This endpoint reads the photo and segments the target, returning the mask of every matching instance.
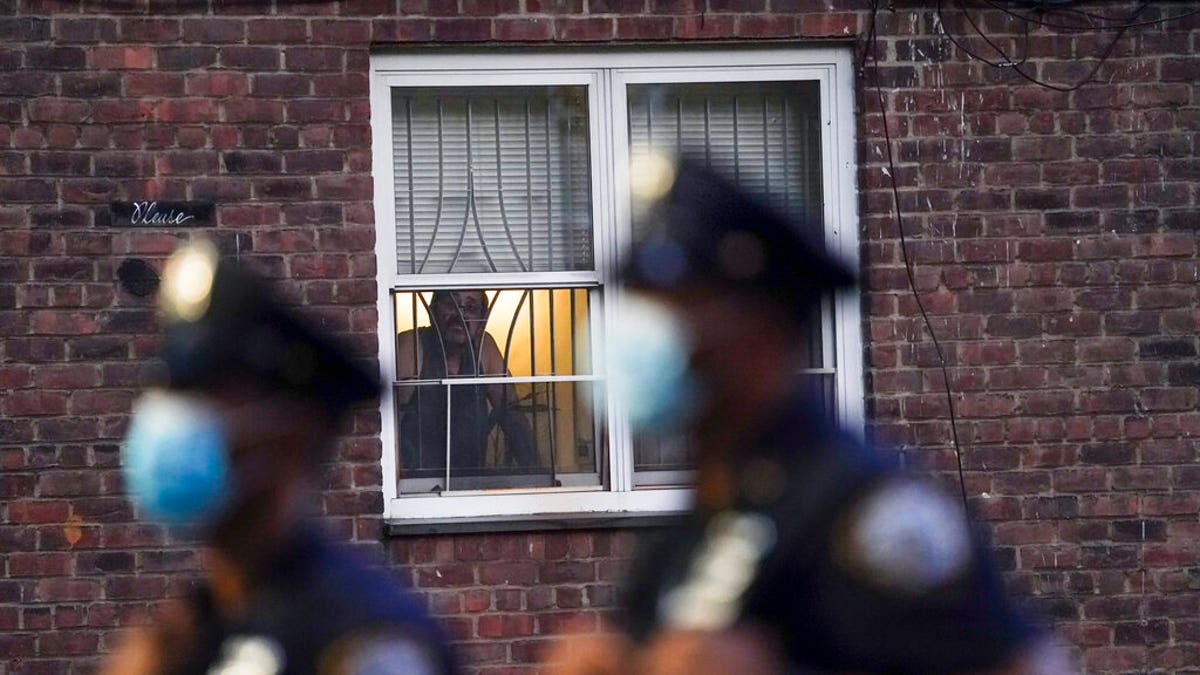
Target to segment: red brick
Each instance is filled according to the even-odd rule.
[[[433,38],[434,22],[427,19],[389,19],[375,20],[372,24],[372,42],[381,43],[397,43],[429,41]]]
[[[496,40],[509,41],[546,41],[552,39],[554,34],[554,24],[551,19],[540,17],[532,17],[528,18],[498,19],[493,22],[493,35]],[[618,33],[622,32],[619,26]]]
[[[527,615],[515,614],[509,615],[490,614],[479,617],[477,627],[477,636],[481,638],[489,638],[493,639],[532,636],[534,629],[534,617]]]
[[[417,568],[418,585],[422,587],[456,587],[473,585],[475,576],[473,566],[464,564],[441,564],[431,568]]]
[[[158,116],[160,120],[167,122],[179,122],[192,123],[215,122],[218,118],[218,105],[211,100],[203,98],[193,99],[166,99],[158,107]]]
[[[90,63],[91,67],[98,70],[121,69],[148,69],[154,66],[154,50],[149,47],[96,47],[91,50]]]
[[[263,71],[278,70],[283,59],[279,50],[268,47],[250,46],[225,46],[220,49],[220,62],[223,67],[240,70]]]
[[[284,117],[284,105],[281,101],[250,99],[241,99],[235,98],[224,102],[221,106],[224,110],[226,121],[234,123],[257,122],[270,122],[275,123],[282,122]]]
[[[330,44],[353,44],[364,45],[369,42],[371,30],[371,23],[361,20],[345,20],[341,21],[321,20],[314,20],[310,28],[314,42]]]
[[[183,19],[183,41],[188,42],[194,42],[207,44],[236,43],[243,41],[246,33],[246,23],[238,19],[217,19],[209,17],[201,19]]]
[[[186,91],[189,96],[217,97],[236,96],[243,96],[249,93],[249,79],[246,75],[239,73],[196,73],[187,75],[186,84]]]
[[[180,22],[176,19],[122,17],[119,21],[120,33],[122,40],[130,42],[148,42],[155,43],[172,41],[178,39],[181,34]]]
[[[61,577],[70,573],[71,557],[62,553],[13,553],[8,556],[8,571],[11,576],[16,577],[40,576]]]

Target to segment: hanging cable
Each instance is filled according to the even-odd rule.
[[[1186,18],[1200,14],[1200,9],[1192,10],[1155,19],[1135,22],[1122,21],[1115,17],[1097,14],[1077,9],[1053,8],[1034,9],[1042,18],[1010,9],[997,0],[982,0],[985,5],[1026,23],[1048,28],[1065,31],[1108,31],[1158,25]],[[1073,15],[1087,20],[1086,24],[1071,25],[1050,21],[1044,17],[1053,14]]]
[[[872,0],[869,27],[864,54],[864,66],[867,56],[871,59],[873,84],[880,108],[894,211],[901,252],[910,289],[935,349],[943,379],[944,388],[949,411],[951,434],[957,467],[957,472],[964,509],[968,509],[968,501],[961,447],[957,432],[957,423],[954,402],[950,384],[950,378],[942,346],[936,335],[916,285],[912,262],[909,255],[897,182],[896,171],[888,122],[886,101],[884,97],[879,72],[879,59],[877,49],[877,17],[879,9],[879,0]]]
[[[994,62],[969,49],[952,34],[945,26],[943,11],[944,0],[937,0],[935,11],[938,29],[958,49],[969,56],[992,67],[1010,69],[1018,75],[1034,84],[1049,89],[1062,92],[1075,91],[1091,80],[1107,60],[1120,40],[1136,18],[1147,6],[1146,0],[1142,0],[1131,14],[1126,25],[1122,26],[1098,58],[1096,63],[1084,77],[1072,85],[1061,85],[1041,80],[1027,73],[985,35],[972,21],[968,19],[978,34],[1004,56],[1004,62]],[[966,9],[960,5],[959,9],[966,16]]]

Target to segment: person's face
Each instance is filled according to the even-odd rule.
[[[736,396],[751,382],[761,379],[782,366],[784,354],[791,354],[798,339],[790,335],[798,331],[791,327],[788,316],[769,303],[745,294],[732,293],[720,286],[696,283],[674,291],[652,293],[651,297],[669,307],[682,319],[688,333],[690,346],[689,366],[707,386],[713,403],[718,404],[728,396]],[[780,357],[777,361],[763,356],[774,353]]]
[[[486,295],[480,289],[479,290],[453,291],[446,297],[440,297],[430,308],[433,321],[440,332],[443,340],[449,344],[461,346],[467,344],[481,335],[487,322],[488,309]]]
[[[233,508],[219,528],[235,527],[248,510],[281,508],[279,503],[290,492],[307,489],[307,481],[315,475],[307,445],[322,437],[330,422],[321,409],[315,404],[259,386],[252,382],[235,380],[211,388],[201,394],[220,414],[227,434],[231,473],[235,494]]]

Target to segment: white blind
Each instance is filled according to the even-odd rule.
[[[633,152],[649,149],[681,153],[704,159],[708,165],[737,183],[744,190],[770,202],[778,210],[790,216],[796,222],[812,228],[818,237],[822,231],[822,200],[818,85],[814,82],[739,82],[735,83],[708,83],[633,85],[628,88],[630,145]]]
[[[593,268],[589,151],[586,88],[578,87],[506,87],[458,89],[392,89],[398,273],[404,274],[570,271]]]

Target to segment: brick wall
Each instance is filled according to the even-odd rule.
[[[240,252],[369,356],[375,352],[373,220],[367,68],[372,45],[484,42],[602,44],[616,41],[855,37],[867,32],[870,3],[864,0],[351,0],[340,2],[193,0],[0,0],[0,548],[0,655],[14,672],[87,672],[121,626],[182,587],[196,566],[194,554],[154,526],[135,521],[119,487],[117,443],[157,342],[150,305],[116,287],[114,270],[127,257],[162,260],[175,234],[103,228],[103,206],[112,199],[214,199],[222,247]],[[972,502],[991,526],[1015,588],[1049,613],[1091,672],[1176,671],[1200,662],[1200,547],[1197,385],[1197,252],[1200,102],[1199,19],[1128,30],[1089,86],[1064,94],[968,59],[937,33],[933,2],[906,1],[878,16],[880,75],[896,157],[895,174],[918,288],[946,352]],[[528,672],[539,644],[564,621],[607,609],[632,536],[623,532],[466,535],[381,540],[378,413],[357,414],[326,480],[323,509],[341,536],[384,551],[401,577],[425,592],[481,673]],[[906,281],[893,214],[881,119],[869,68],[860,80],[858,124],[870,415],[874,433],[897,446],[909,466],[945,473],[954,467],[941,374]],[[1005,50],[1027,54],[1026,71],[1059,83],[1084,77],[1115,31],[1031,31],[997,10],[974,8],[971,15]],[[1139,21],[1197,8],[1196,3],[1153,3]],[[960,12],[947,8],[942,23],[957,37],[972,32]],[[1124,17],[1133,5],[1099,2],[1087,9]],[[994,59],[978,36],[963,45]]]

